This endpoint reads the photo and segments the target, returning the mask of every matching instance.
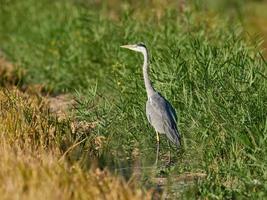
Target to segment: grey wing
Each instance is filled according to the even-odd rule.
[[[150,115],[150,118],[153,118],[150,123],[154,126],[158,126],[158,129],[162,129],[166,135],[174,144],[179,145],[180,143],[180,136],[177,127],[176,123],[177,117],[175,111],[169,102],[163,97],[159,94],[156,94],[151,97],[149,102],[150,106],[148,106],[150,110],[150,111],[155,117],[153,116]],[[153,119],[156,117],[157,121],[153,123]]]
[[[168,111],[169,111],[174,121],[177,123],[177,117],[176,112],[170,103],[165,99],[167,104]]]

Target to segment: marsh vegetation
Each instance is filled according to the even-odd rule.
[[[261,199],[267,196],[267,117],[267,70],[262,38],[248,33],[247,28],[257,31],[250,16],[245,14],[247,7],[238,1],[239,11],[237,16],[233,11],[236,7],[224,7],[223,13],[212,7],[203,7],[200,1],[189,2],[180,10],[177,1],[162,2],[158,1],[145,2],[122,1],[70,1],[32,0],[18,1],[0,0],[0,47],[1,51],[0,68],[0,139],[0,196],[6,199],[105,199],[149,199],[153,198],[210,199],[233,199],[238,198]],[[144,112],[146,97],[142,75],[142,56],[120,50],[122,44],[134,43],[144,41],[151,51],[151,70],[150,75],[156,89],[168,98],[177,111],[179,128],[182,135],[182,146],[178,151],[174,148],[169,148],[165,137],[161,138],[160,160],[158,166],[153,166],[156,153],[156,136],[154,130],[148,123]],[[248,1],[247,6],[259,8],[265,2]],[[171,150],[173,164],[168,166],[166,160],[169,149]]]

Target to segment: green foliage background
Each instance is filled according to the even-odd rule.
[[[183,135],[181,150],[171,149],[176,165],[159,169],[168,177],[190,172],[204,171],[208,178],[182,190],[178,189],[171,193],[187,198],[205,197],[218,199],[249,198],[259,199],[267,196],[266,172],[267,156],[267,76],[266,63],[261,53],[260,40],[255,39],[244,31],[238,20],[240,16],[218,14],[202,6],[203,2],[192,2],[187,5],[184,13],[180,13],[172,0],[163,10],[156,2],[151,9],[150,3],[140,3],[135,7],[131,1],[115,2],[72,1],[28,0],[23,1],[0,0],[0,47],[10,59],[26,70],[26,74],[19,84],[42,84],[54,94],[68,92],[75,94],[79,103],[76,117],[90,122],[96,122],[97,126],[87,135],[81,134],[81,138],[88,137],[87,141],[75,155],[75,160],[85,167],[91,164],[86,150],[91,147],[90,138],[104,135],[108,140],[102,150],[94,154],[102,167],[107,166],[115,172],[122,173],[127,177],[131,175],[132,153],[136,147],[140,151],[142,164],[144,168],[153,164],[155,156],[155,133],[147,123],[144,110],[146,98],[142,77],[141,56],[119,48],[122,44],[142,42],[147,43],[151,56],[151,71],[150,75],[155,87],[172,102],[177,111],[180,131]],[[161,156],[167,155],[168,145],[162,135]],[[144,169],[142,181],[146,183],[151,173]],[[240,0],[238,5],[243,6]]]

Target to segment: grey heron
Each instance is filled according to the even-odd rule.
[[[142,52],[144,58],[143,67],[143,74],[145,86],[146,91],[148,99],[146,103],[146,115],[149,122],[152,125],[156,132],[157,146],[157,153],[156,162],[157,164],[159,152],[159,134],[166,134],[167,138],[178,147],[180,146],[180,135],[177,126],[177,116],[175,111],[171,104],[158,92],[154,89],[148,75],[149,60],[148,51],[144,44],[135,44],[131,45],[124,45],[120,47],[125,48],[138,52]]]

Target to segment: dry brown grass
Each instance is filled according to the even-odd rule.
[[[66,130],[59,127],[55,117],[48,112],[48,105],[43,99],[35,95],[30,95],[14,88],[12,89],[0,89],[0,181],[0,193],[1,199],[151,199],[151,193],[146,193],[140,189],[131,187],[120,177],[112,175],[109,171],[96,168],[85,171],[76,163],[69,164],[65,159],[61,159],[64,153],[60,148],[60,143]]]
[[[4,55],[3,55],[0,50],[0,86],[6,86],[18,84],[22,77],[24,73],[24,71],[18,68],[13,64],[6,59]]]

